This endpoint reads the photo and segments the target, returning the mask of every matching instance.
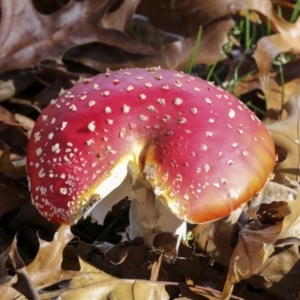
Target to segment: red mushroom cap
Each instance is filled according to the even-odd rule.
[[[60,223],[74,223],[100,200],[111,192],[123,180],[129,168],[133,179],[146,178],[161,201],[179,218],[192,223],[200,223],[214,220],[228,215],[242,204],[249,200],[262,189],[273,168],[275,160],[274,142],[264,126],[246,106],[227,92],[203,80],[180,72],[153,68],[149,69],[129,69],[111,72],[83,80],[69,90],[64,92],[42,112],[35,125],[28,146],[28,173],[30,181],[33,203],[47,219]]]

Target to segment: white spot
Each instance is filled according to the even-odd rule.
[[[211,118],[207,121],[209,121],[209,123],[214,123],[214,119]]]
[[[190,112],[194,114],[198,113],[197,112],[197,108],[194,107],[190,109]]]
[[[232,146],[233,147],[237,147],[238,144],[237,143],[233,143]]]
[[[86,144],[89,146],[95,143],[93,139],[90,139],[86,141]]]
[[[236,192],[232,191],[230,191],[229,196],[230,198],[234,198],[237,199],[238,198],[238,194]]]
[[[141,100],[145,100],[146,99],[146,95],[144,94],[140,94],[139,97]]]
[[[42,178],[46,176],[45,172],[44,174],[44,169],[42,168],[39,172],[38,174],[39,178]]]
[[[73,104],[68,108],[72,111],[77,111],[77,109],[75,105]]]
[[[129,113],[130,111],[130,107],[126,105],[123,105],[123,113]]]
[[[186,123],[187,120],[184,118],[180,118],[178,121],[179,124],[183,124]]]
[[[124,128],[121,129],[119,134],[120,138],[123,138],[124,137],[126,133],[126,129]]]
[[[144,121],[148,121],[149,117],[148,117],[144,115],[139,115],[139,120]]]
[[[220,187],[219,183],[213,183],[213,187],[214,186],[218,188],[220,188]]]
[[[178,87],[182,87],[182,84],[179,80],[175,80],[177,81],[173,84]]]
[[[249,154],[249,152],[247,151],[243,151],[243,155],[246,156],[250,155]]]
[[[165,99],[161,98],[158,98],[157,101],[158,103],[164,106],[165,106]]]
[[[113,120],[111,119],[107,119],[107,123],[110,125],[114,124],[113,123]]]
[[[174,103],[177,107],[178,106],[182,104],[183,102],[184,101],[180,98],[175,98]]]
[[[198,92],[202,90],[201,89],[197,87],[196,88],[195,86],[194,91]]]
[[[221,182],[222,184],[226,184],[227,182],[227,180],[223,178],[221,178]]]
[[[209,137],[213,136],[213,132],[208,131],[205,133],[207,137]]]
[[[204,168],[205,172],[208,172],[210,168],[211,167],[207,164],[204,164]]]
[[[95,123],[95,121],[93,121],[89,123],[87,127],[91,132],[94,132],[96,128]]]
[[[41,185],[40,190],[41,195],[46,195],[47,191],[47,188],[46,188],[42,186]]]
[[[128,92],[133,90],[134,89],[133,86],[132,87],[131,85],[126,88],[126,89]]]
[[[96,103],[96,101],[92,100],[93,101],[89,101],[89,107],[91,107],[95,105]]]
[[[107,113],[107,114],[112,112],[111,108],[110,107],[106,107],[105,109],[105,113]]]
[[[151,112],[156,112],[156,110],[154,106],[152,105],[151,105],[147,107],[147,110]]]
[[[43,151],[42,148],[38,148],[37,150],[36,148],[36,155],[39,156],[41,155]]]
[[[152,86],[152,84],[148,82],[149,83],[145,83],[145,86],[149,88],[153,87]]]
[[[59,129],[64,130],[65,129],[68,123],[69,122],[62,122],[61,128]]]
[[[60,147],[59,143],[57,143],[51,147],[52,151],[56,153],[59,153],[60,151]]]
[[[208,145],[201,144],[201,149],[205,151],[206,151],[208,147],[206,146]]]
[[[53,138],[54,134],[53,132],[52,132],[48,134],[48,139],[51,140]]]
[[[38,142],[40,140],[41,136],[40,132],[37,132],[34,134],[35,142]]]
[[[185,193],[183,196],[183,199],[188,200],[189,200],[189,198],[188,194]]]
[[[160,80],[164,78],[160,75],[158,74],[157,74],[154,76],[154,78]]]
[[[228,114],[229,116],[229,118],[234,118],[235,116],[235,111],[232,109],[230,109]]]
[[[227,163],[228,165],[232,165],[234,163],[233,160],[228,160]]]
[[[42,118],[43,121],[45,121],[49,118],[48,117],[47,115],[43,115]]]
[[[241,134],[243,134],[243,130],[239,130],[237,131]]]
[[[208,104],[211,104],[212,102],[209,98],[205,98],[205,102]]]
[[[67,188],[60,188],[60,190],[59,190],[62,195],[67,195],[68,191]]]
[[[101,95],[106,97],[109,96],[110,92],[108,91],[104,91],[104,93],[103,91]]]
[[[96,90],[99,90],[100,89],[99,85],[95,83],[93,87],[95,91]]]

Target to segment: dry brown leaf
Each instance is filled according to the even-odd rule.
[[[28,130],[32,130],[35,124],[35,122],[31,119],[23,115],[19,114],[15,114],[14,116],[15,118],[20,124],[24,129]]]
[[[300,166],[299,155],[300,151],[299,146],[300,137],[299,136],[300,131],[299,124],[300,104],[299,100],[300,90],[298,87],[283,108],[287,112],[288,116],[283,120],[279,121],[266,125],[272,136],[274,140],[276,146],[282,149],[286,152],[286,158],[282,161],[277,162],[273,171],[275,175],[275,181],[283,184],[290,185],[290,180],[294,180],[299,181],[299,170]]]
[[[9,147],[5,144],[4,143],[4,148],[2,151],[0,148],[0,172],[12,175],[22,176],[26,176],[26,171],[25,162],[18,164],[13,163],[10,151],[10,147]],[[1,137],[1,133],[0,135]]]
[[[264,269],[271,269],[270,265],[275,260],[277,262],[275,250],[276,242],[280,240],[280,247],[282,247],[300,243],[300,194],[296,199],[287,195],[286,199],[281,198],[277,199],[270,203],[270,199],[265,198],[266,202],[262,201],[260,205],[265,205],[263,211],[267,210],[266,204],[269,204],[269,210],[273,215],[277,214],[273,211],[277,210],[281,214],[282,220],[277,222],[275,225],[264,228],[261,225],[261,228],[250,224],[241,229],[239,233],[239,241],[233,252],[230,263],[227,280],[224,288],[223,295],[230,295],[232,288],[235,283],[248,278],[254,275],[258,274],[262,275]],[[282,202],[276,203],[279,205],[272,205],[276,202],[281,200]],[[291,269],[292,265],[288,265],[286,269]],[[275,264],[273,268],[278,268]]]
[[[9,99],[10,98],[14,95],[15,91],[15,87],[12,80],[10,80],[4,81],[0,80],[0,102],[5,99]]]
[[[117,8],[114,7],[113,11],[108,11],[102,18],[100,23],[103,28],[112,29],[114,29],[125,33],[130,34],[132,29],[132,18],[140,2],[140,0],[129,0],[121,2]]]
[[[258,73],[252,75],[237,83],[233,92],[238,97],[246,93],[256,90],[260,90],[263,92],[258,96],[266,101],[266,108],[268,109],[281,110],[283,105],[283,104],[287,102],[290,96],[295,90],[300,83],[300,76],[299,67],[300,61],[293,61],[293,64],[287,64],[283,69],[284,85],[282,86],[280,82],[280,76],[278,72],[271,72],[267,81],[263,86],[260,80],[260,74]]]
[[[37,255],[32,263],[26,266],[26,270],[33,283],[37,289],[40,289],[51,285],[66,279],[69,279],[79,274],[75,271],[66,271],[61,269],[62,255],[64,249],[68,242],[74,237],[70,231],[69,226],[65,226],[61,226],[57,233],[56,233],[52,242],[47,242],[39,239],[40,243],[40,248]],[[0,286],[0,293],[3,299],[12,299],[20,294],[12,287],[18,281],[17,276],[14,276],[10,281]]]
[[[141,53],[135,54],[130,53],[121,48],[113,47],[109,47],[103,44],[98,44],[88,45],[80,48],[80,51],[76,49],[69,51],[66,56],[70,59],[76,61],[100,71],[105,71],[108,66],[111,70],[129,67],[145,67],[160,66],[165,69],[174,69],[181,70],[185,68],[192,55],[195,48],[197,36],[197,31],[187,38],[181,41],[177,41],[167,45],[155,54],[147,55]],[[206,64],[213,64],[216,60],[225,58],[221,48],[226,41],[227,33],[234,25],[232,20],[221,20],[207,26],[207,28],[203,28],[203,32],[200,47],[195,60],[195,64],[203,63]]]
[[[289,247],[281,248],[277,254],[269,258],[263,267],[261,271],[258,276],[254,276],[247,281],[255,288],[267,290],[271,295],[272,299],[277,299],[284,300],[295,299],[295,295],[298,295],[299,291],[300,262],[299,247],[298,245],[294,245]]]
[[[59,299],[66,300],[70,299],[75,300],[92,299],[135,299],[169,299],[169,296],[165,289],[165,283],[157,283],[149,281],[139,280],[119,279],[109,275],[99,270],[80,259],[79,260],[81,268],[80,271],[80,276],[74,277],[69,283],[68,290],[62,292]]]
[[[13,285],[12,287],[21,293],[29,299],[35,300],[39,300],[38,292],[37,291],[28,273],[24,263],[20,256],[19,255],[17,247],[17,240],[16,235],[15,237],[11,246],[10,245],[10,250],[9,255],[16,272],[17,276],[17,280]]]
[[[210,23],[215,20],[242,10],[249,9],[256,11],[265,16],[269,17],[275,31],[290,30],[290,23],[280,18],[273,8],[270,0],[265,0],[262,2],[254,0],[209,0],[172,1],[168,5],[166,0],[153,0],[151,1],[143,0],[138,8],[137,12],[149,17],[151,22],[166,31],[172,32],[182,30],[178,32],[185,36],[198,30],[200,25],[205,25]]]
[[[43,15],[36,11],[31,0],[17,1],[19,0],[1,0],[0,55],[0,68],[2,73],[14,69],[30,67],[37,64],[44,59],[55,59],[60,60],[65,51],[76,45],[94,42],[101,42],[113,46],[118,46],[129,52],[138,53],[146,53],[150,54],[154,52],[151,48],[142,45],[123,33],[116,30],[101,28],[98,23],[112,4],[111,0],[95,1],[91,0],[81,1],[76,1],[72,0],[60,10],[50,15]]]
[[[273,35],[264,37],[259,40],[254,56],[258,66],[260,73],[262,81],[267,85],[267,75],[271,70],[271,65],[274,58],[280,53],[291,53],[296,54],[300,53],[300,36],[299,32],[300,24],[300,20],[294,24],[291,24],[289,32],[282,32],[278,34]]]
[[[300,195],[299,193],[297,199],[290,199],[286,201],[288,205],[289,213],[288,212],[286,216],[284,216],[282,232],[278,238],[281,239],[296,238],[300,239]]]
[[[236,243],[237,235],[238,231],[242,228],[247,224],[249,220],[249,216],[241,209],[237,209],[229,216],[216,221],[209,224],[200,224],[196,226],[193,230],[195,240],[194,241],[197,247],[203,250],[205,254],[209,255],[213,259],[224,266],[228,266],[234,249],[233,245]]]

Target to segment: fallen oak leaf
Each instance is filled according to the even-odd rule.
[[[267,128],[270,132],[274,140],[276,146],[282,149],[286,152],[286,158],[282,161],[277,162],[273,171],[275,175],[275,181],[286,185],[290,185],[290,180],[299,181],[299,172],[300,164],[299,155],[300,151],[299,144],[300,138],[299,134],[300,130],[299,125],[300,110],[299,97],[300,93],[300,89],[298,86],[287,102],[282,108],[287,112],[288,116],[283,120],[271,123],[266,125]]]
[[[95,43],[72,49],[66,53],[65,57],[72,61],[80,62],[82,64],[97,70],[101,72],[105,72],[108,66],[112,70],[125,68],[133,65],[136,67],[152,67],[158,65],[165,69],[172,69],[183,70],[187,65],[194,51],[197,38],[197,31],[185,39],[173,42],[165,46],[161,50],[151,54],[139,53],[131,53],[120,47],[110,47],[104,44]],[[217,60],[221,60],[226,57],[222,50],[222,45],[226,43],[228,31],[235,25],[231,19],[225,20],[219,20],[203,28],[200,46],[195,59],[194,64],[212,64]]]
[[[11,80],[4,81],[0,80],[0,103],[3,100],[11,98],[15,93],[15,87],[13,81]]]
[[[64,249],[68,242],[74,237],[71,232],[69,226],[63,225],[59,229],[55,235],[52,242],[47,242],[39,239],[40,243],[40,248],[34,260],[26,267],[26,271],[31,279],[37,290],[41,289],[45,287],[49,286],[66,279],[69,279],[79,274],[77,271],[69,271],[61,269],[62,255]],[[17,276],[14,276],[10,281],[0,286],[0,293],[3,299],[11,299],[19,297],[19,293],[14,289],[13,290],[13,286],[17,281]]]
[[[250,200],[247,204],[248,208],[247,209],[247,213],[252,219],[257,220],[258,218],[257,213],[262,205],[263,208],[261,210],[264,212],[266,208],[266,205],[269,205],[268,210],[271,210],[273,205],[274,209],[278,209],[278,206],[275,207],[275,202],[289,202],[296,199],[298,192],[293,189],[281,184],[275,182],[269,181],[265,186],[262,193],[256,197]],[[282,213],[283,218],[290,213],[286,211]]]
[[[72,0],[60,10],[50,15],[42,15],[35,9],[31,0],[18,1],[16,0],[1,0],[0,53],[0,66],[1,72],[4,72],[15,69],[30,67],[45,59],[55,59],[60,61],[65,51],[76,45],[94,42],[100,42],[115,46],[123,47],[127,51],[135,53],[140,53],[153,54],[155,51],[150,47],[142,45],[133,39],[119,31],[101,28],[98,24],[113,2],[109,0],[104,0],[100,2],[96,2],[91,0],[81,1],[76,1]]]
[[[237,245],[234,250],[231,258],[226,282],[224,286],[223,295],[224,299],[231,294],[234,284],[238,282],[249,278],[254,275],[260,274],[270,263],[271,257],[275,250],[276,241],[289,238],[295,238],[298,240],[300,237],[299,223],[300,225],[300,196],[298,195],[297,199],[287,196],[287,199],[279,198],[288,204],[288,209],[286,209],[284,203],[282,204],[284,209],[278,209],[280,212],[283,219],[272,226],[266,227],[268,228],[258,229],[251,223],[242,228],[239,234],[239,240]]]
[[[12,174],[18,176],[25,176],[26,174],[26,170],[25,161],[22,162],[24,163],[19,164],[16,162],[12,161],[10,150],[10,147],[7,145],[5,143],[2,151],[0,147],[0,172],[12,175]],[[0,144],[1,146],[1,142]]]
[[[15,235],[12,245],[9,247],[11,248],[9,254],[11,260],[15,269],[15,271],[17,275],[17,281],[11,286],[29,299],[38,300],[39,300],[39,296],[37,291],[28,273],[24,263],[20,256],[19,255],[17,247],[17,239]]]
[[[227,299],[231,294],[235,283],[245,280],[253,275],[258,274],[264,264],[274,251],[274,243],[277,239],[282,229],[282,222],[259,231],[252,229],[249,225],[241,229],[237,246],[235,248],[231,257],[227,277],[222,294],[223,299]]]
[[[300,263],[299,244],[295,244],[290,246],[282,248],[274,248],[278,250],[277,251],[276,255],[272,255],[266,262],[259,273],[255,276],[252,277],[247,280],[255,289],[260,289],[267,290],[270,297],[269,299],[287,299],[285,300],[293,299],[299,292],[299,283],[298,279],[300,275]]]
[[[267,83],[263,84],[260,78],[260,73],[256,73],[252,75],[245,77],[242,81],[238,81],[234,86],[232,93],[238,97],[245,94],[255,90],[259,90],[262,92],[258,92],[258,97],[266,101],[266,109],[282,110],[282,105],[287,102],[290,96],[295,90],[300,83],[300,74],[299,70],[300,60],[290,62],[286,64],[282,67],[282,75],[284,78],[284,84],[282,85],[279,72],[278,71],[270,72]]]
[[[152,282],[151,281],[141,280],[119,279],[107,274],[85,262],[79,258],[81,276],[74,277],[69,283],[68,290],[63,292],[60,296],[60,299],[65,300],[77,299],[75,300],[84,299],[106,299],[110,298],[117,299],[142,299],[169,299],[169,296],[165,289],[165,284]]]

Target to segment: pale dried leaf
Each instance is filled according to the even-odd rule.
[[[300,139],[299,134],[300,130],[299,125],[300,104],[299,100],[300,90],[298,87],[290,97],[289,101],[284,105],[284,109],[288,115],[284,120],[279,121],[266,125],[272,136],[274,140],[275,145],[285,150],[287,157],[282,161],[276,163],[274,170],[275,177],[274,179],[276,182],[288,185],[290,184],[289,180],[299,180],[299,170],[300,164],[299,157],[299,141]]]
[[[0,103],[3,100],[11,98],[15,93],[15,87],[12,80],[10,80],[4,81],[0,80]]]

